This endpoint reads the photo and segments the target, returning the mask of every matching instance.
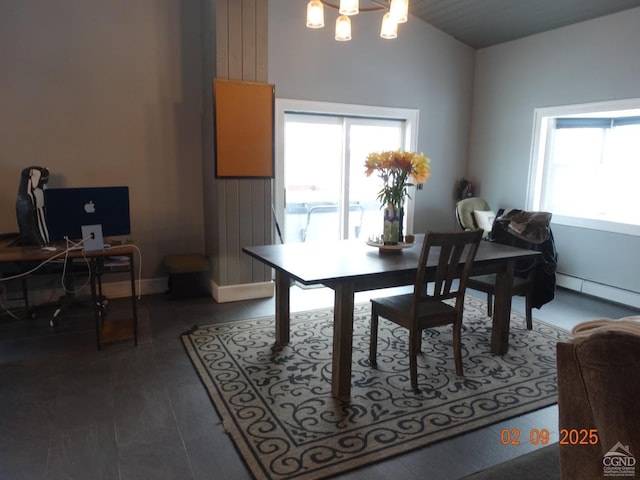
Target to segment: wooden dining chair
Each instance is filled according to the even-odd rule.
[[[475,216],[477,211],[493,213],[485,200],[479,197],[470,197],[459,201],[456,205],[456,217],[461,228],[465,231],[479,229],[483,230],[483,238],[487,238],[491,233],[484,228],[480,228]],[[532,330],[532,309],[535,269],[531,268],[526,276],[514,276],[512,286],[512,296],[525,296],[525,306],[526,328]],[[468,279],[467,287],[487,294],[487,314],[490,318],[493,313],[493,309],[496,286],[496,274],[488,274],[490,275],[473,276]]]
[[[369,360],[372,365],[377,365],[377,350],[378,320],[380,316],[409,330],[410,377],[413,390],[418,392],[417,379],[417,355],[421,350],[422,329],[453,324],[453,344],[456,374],[461,376],[463,372],[461,345],[461,332],[466,282],[483,233],[479,230],[469,232],[443,233],[428,232],[425,236],[414,284],[413,293],[401,295],[372,299],[370,350]],[[444,302],[450,299],[455,299],[454,305]],[[436,264],[435,272],[428,268]]]
[[[526,277],[514,276],[512,286],[512,296],[525,296],[525,309],[526,329],[532,330],[532,313],[533,291],[535,272],[535,268],[531,268]],[[487,275],[473,276],[468,279],[467,287],[487,294],[487,314],[490,318],[493,314],[493,308],[497,281],[496,274],[489,274]]]

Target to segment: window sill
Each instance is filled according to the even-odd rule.
[[[636,225],[613,222],[601,220],[589,219],[574,217],[559,215],[554,214],[552,218],[552,224],[563,225],[607,232],[635,236],[640,236],[640,225]]]

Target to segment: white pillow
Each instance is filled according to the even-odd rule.
[[[475,210],[473,212],[477,224],[479,228],[487,232],[491,232],[496,215],[492,210],[485,211],[481,211]]]

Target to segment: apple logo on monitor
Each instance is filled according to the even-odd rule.
[[[89,202],[84,205],[84,208],[85,212],[91,214],[91,213],[95,213],[95,205],[93,201],[91,199]]]

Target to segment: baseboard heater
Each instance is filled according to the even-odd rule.
[[[631,306],[636,308],[640,308],[640,293],[587,280],[562,274],[556,274],[557,286],[565,288],[610,301],[616,303]]]

